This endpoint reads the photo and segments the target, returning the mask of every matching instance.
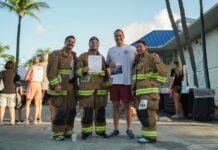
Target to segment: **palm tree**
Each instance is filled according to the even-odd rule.
[[[44,53],[48,53],[49,55],[52,51],[52,49],[51,48],[41,49],[41,48],[37,50],[34,56],[37,56],[41,61],[42,59],[42,54]],[[26,61],[23,65],[25,67],[27,67],[32,64],[33,59],[31,57],[30,59]]]
[[[204,65],[203,63],[204,67],[204,72],[205,80],[206,88],[210,88],[209,89],[211,88],[210,81],[208,65],[207,57],[206,46],[205,30],[204,16],[203,11],[203,1],[201,0],[199,0],[200,8],[200,12],[201,28],[201,33],[202,43],[203,59]]]
[[[5,54],[5,52],[4,54],[5,50],[9,50],[10,49],[9,45],[0,45],[0,58],[2,58],[6,61],[10,60],[11,61],[15,62],[15,57],[14,56],[10,54]]]
[[[182,65],[185,65],[185,63],[186,65],[184,56],[182,46],[178,32],[178,31],[173,15],[170,4],[169,0],[165,0],[166,4],[166,6],[168,13],[172,28],[173,28],[174,35],[176,40],[177,45],[177,49],[179,53],[180,58]]]
[[[183,2],[182,0],[178,0],[180,10],[181,18],[182,25],[183,29],[183,31],[185,38],[185,43],[187,46],[190,57],[190,60],[193,72],[194,85],[197,87],[198,87],[198,81],[196,71],[196,66],[195,59],[192,46],[191,44],[189,31],[187,25],[185,13]]]
[[[4,54],[0,55],[0,57],[4,59],[6,61],[11,61],[15,62],[15,58],[14,55],[8,54]]]
[[[36,56],[40,58],[41,59],[42,59],[42,55],[43,53],[47,53],[50,54],[52,50],[51,48],[41,49],[41,48],[36,51]]]
[[[44,2],[36,2],[33,0],[5,0],[4,2],[0,2],[0,8],[4,8],[9,10],[11,12],[15,12],[18,16],[18,21],[17,36],[16,53],[16,69],[17,71],[19,61],[20,45],[20,40],[21,24],[22,18],[26,15],[28,15],[39,20],[39,17],[33,12],[38,11],[39,11],[44,8],[49,8],[49,6]]]

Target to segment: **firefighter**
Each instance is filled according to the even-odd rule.
[[[62,141],[66,138],[70,138],[73,133],[74,120],[75,118],[76,112],[75,105],[76,107],[75,96],[76,92],[77,80],[75,73],[77,61],[76,53],[71,50],[73,49],[75,42],[75,37],[73,36],[68,36],[65,40],[65,45],[61,50],[57,50],[52,53],[49,59],[47,70],[47,74],[49,82],[49,88],[48,93],[50,96],[51,102],[54,108],[54,118],[52,121],[52,136],[58,141]]]
[[[82,127],[82,139],[85,140],[92,134],[93,126],[93,119],[94,121],[96,134],[102,136],[103,138],[107,138],[106,129],[105,108],[107,101],[108,90],[107,89],[109,82],[107,82],[106,71],[106,65],[104,57],[100,54],[98,50],[99,46],[99,39],[96,37],[92,37],[89,41],[89,50],[79,56],[77,67],[77,75],[78,75],[80,79],[79,86],[79,103],[80,105],[83,109],[83,116],[81,121]],[[102,68],[101,72],[95,73],[97,72],[91,72],[90,68],[88,66],[88,62],[89,56],[100,56],[102,59]]]
[[[158,110],[160,97],[159,96],[159,85],[165,83],[167,78],[167,66],[162,63],[160,63],[159,56],[156,54],[150,54],[147,52],[147,48],[145,42],[140,40],[136,43],[136,47],[138,55],[136,56],[135,61],[133,67],[132,83],[132,87],[135,99],[135,106],[137,110],[137,115],[142,125],[141,134],[142,135],[137,138],[138,143],[155,143],[157,139],[156,114],[157,116],[156,111]]]

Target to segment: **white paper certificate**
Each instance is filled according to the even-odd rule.
[[[101,72],[102,70],[102,56],[94,56],[90,55],[92,56],[88,56],[88,62],[89,72]]]

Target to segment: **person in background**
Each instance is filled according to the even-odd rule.
[[[182,83],[184,76],[182,68],[180,66],[179,61],[175,60],[172,63],[172,68],[170,76],[170,88],[169,86],[170,92],[171,93],[175,106],[176,114],[170,117],[174,119],[178,119],[182,118],[183,114],[181,102],[180,100],[182,88]]]
[[[42,88],[42,97],[40,102],[39,103],[39,114],[37,119],[40,124],[42,121],[42,107],[43,99],[48,89],[49,83],[47,76],[47,75],[46,71],[47,73],[48,58],[48,53],[43,53],[42,56],[42,63],[41,61],[40,65],[43,69],[43,73]],[[50,102],[49,101],[49,105],[51,117],[51,119],[53,115],[52,114],[53,112],[51,108],[52,107]]]
[[[113,137],[119,135],[119,121],[120,105],[120,101],[122,101],[125,106],[125,112],[126,116],[127,128],[126,133],[129,138],[134,138],[134,135],[131,129],[131,118],[132,120],[131,109],[132,94],[131,87],[131,77],[132,65],[135,58],[136,52],[136,51],[135,47],[128,45],[127,46],[124,42],[124,37],[125,39],[124,33],[121,29],[117,29],[114,33],[114,37],[116,44],[117,45],[109,49],[107,56],[107,60],[106,61],[109,66],[110,70],[115,70],[111,80],[110,93],[110,97],[113,103],[113,112],[114,128],[113,132],[109,135],[109,137]]]
[[[5,112],[6,105],[9,109],[10,119],[10,124],[13,125],[15,124],[15,106],[16,100],[15,102],[16,92],[16,88],[15,84],[17,80],[19,80],[20,77],[16,73],[14,70],[14,63],[11,61],[7,61],[5,65],[5,70],[0,73],[1,79],[3,80],[4,88],[1,92],[0,95],[0,125],[3,125],[3,121]]]
[[[39,113],[39,107],[40,101],[42,97],[42,90],[41,85],[43,78],[43,69],[39,64],[39,59],[38,57],[34,57],[33,60],[33,65],[29,67],[29,68],[26,75],[25,80],[28,81],[27,91],[26,98],[26,105],[25,120],[25,124],[29,124],[29,117],[31,101],[34,99],[34,106],[35,104],[34,113],[34,119],[33,124],[38,124],[37,118]]]
[[[15,109],[17,110],[18,114],[18,122],[22,122],[22,100],[23,92],[22,83],[19,81],[17,81],[16,84],[16,104]]]

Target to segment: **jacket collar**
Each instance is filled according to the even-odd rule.
[[[140,56],[144,56],[148,55],[148,51],[146,50],[143,54],[139,54]]]
[[[100,55],[99,51],[97,51],[99,50],[95,51],[91,49],[89,49],[88,52],[90,55]],[[95,54],[95,52],[96,52],[96,53]]]
[[[66,47],[63,47],[62,50],[62,55],[68,57],[69,55],[68,51],[64,48]],[[73,51],[71,51],[72,55],[76,55],[77,54]]]

